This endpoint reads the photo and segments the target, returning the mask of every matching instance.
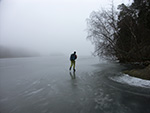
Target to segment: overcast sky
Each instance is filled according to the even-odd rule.
[[[94,45],[92,45],[90,41],[85,39],[87,35],[86,28],[87,28],[86,21],[92,11],[96,11],[101,9],[101,7],[107,8],[109,5],[111,0],[1,0],[0,5],[0,45],[4,45],[11,46],[26,48],[32,50],[38,51],[45,54],[58,53],[62,53],[67,55],[71,53],[76,49],[78,55],[90,55],[94,50]],[[131,0],[114,0],[116,5],[123,3],[127,3]]]

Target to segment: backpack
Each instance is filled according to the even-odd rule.
[[[70,60],[75,60],[76,59],[76,55],[75,54],[71,54]]]

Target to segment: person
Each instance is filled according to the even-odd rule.
[[[73,70],[76,71],[75,68],[75,61],[77,58],[76,51],[73,51],[75,52],[71,54],[70,57],[71,64],[69,69],[70,71],[73,65]]]

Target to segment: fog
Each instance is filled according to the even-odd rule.
[[[86,24],[86,20],[89,16],[92,11],[101,9],[101,7],[108,8],[111,0],[1,0],[0,3],[0,44],[1,46],[21,48],[47,55],[52,54],[61,54],[68,55],[76,49],[78,55],[90,55],[94,51],[94,47],[89,40],[86,39],[87,33],[86,28],[87,28]],[[123,2],[129,2],[129,0],[115,0],[115,4],[117,5]]]

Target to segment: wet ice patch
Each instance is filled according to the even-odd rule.
[[[41,82],[39,81],[34,81],[32,84],[32,85],[39,84]]]
[[[98,92],[94,93],[95,97],[94,101],[95,101],[96,104],[95,109],[102,109],[100,110],[105,109],[111,108],[110,107],[112,104],[111,103],[113,100],[110,96],[109,94],[105,94],[103,90],[101,89],[99,89]]]
[[[4,98],[0,100],[0,102],[4,102],[8,100],[8,98]]]
[[[39,93],[40,92],[45,88],[42,88],[31,92],[27,94],[28,96]]]
[[[129,85],[141,87],[150,88],[150,80],[145,80],[138,78],[129,76],[128,74],[122,74],[122,75],[118,77],[118,76],[113,77],[109,77],[113,80],[121,83],[129,84]]]
[[[50,84],[46,85],[49,87],[52,85]]]

